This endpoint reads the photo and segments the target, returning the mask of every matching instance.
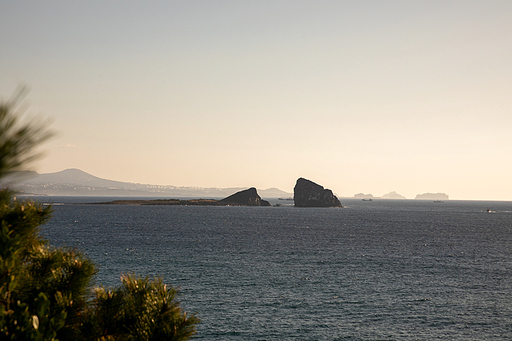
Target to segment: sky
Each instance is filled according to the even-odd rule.
[[[450,199],[512,200],[512,1],[441,0],[423,1],[275,1],[96,1],[1,1],[0,5],[0,97],[6,101],[20,84],[31,89],[24,103],[26,120],[36,117],[48,118],[57,135],[43,146],[46,156],[33,165],[40,174],[76,168],[102,178],[137,183],[181,186],[278,188],[291,193],[298,177],[309,178],[345,198],[361,192],[379,196],[394,191],[409,198],[425,192],[449,194]]]

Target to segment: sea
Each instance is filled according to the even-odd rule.
[[[198,325],[196,339],[205,340],[512,340],[512,201],[455,201],[383,200],[365,201],[353,199],[341,200],[345,208],[294,208],[291,201],[273,200],[279,207],[231,207],[94,205],[90,203],[120,198],[62,197],[41,197],[39,201],[53,203],[54,214],[50,222],[42,227],[42,234],[54,245],[81,249],[99,268],[96,285],[119,286],[121,274],[133,272],[142,276],[162,276],[165,282],[180,289],[180,301],[184,310],[196,314],[203,321]]]

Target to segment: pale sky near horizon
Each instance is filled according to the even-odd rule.
[[[30,87],[27,113],[51,118],[57,136],[43,147],[48,155],[37,163],[36,170],[42,174],[75,167],[99,177],[121,181],[178,186],[279,188],[291,192],[298,176],[308,178],[346,197],[362,192],[380,196],[393,190],[409,198],[424,192],[445,192],[453,199],[512,200],[512,1],[154,1],[20,1],[0,2],[0,95],[5,101],[20,83]]]

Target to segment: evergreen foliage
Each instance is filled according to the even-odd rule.
[[[23,170],[30,162],[41,155],[34,151],[38,145],[52,136],[52,132],[48,130],[45,124],[36,122],[20,123],[19,118],[20,114],[15,112],[18,108],[21,99],[25,96],[27,92],[25,88],[21,87],[15,94],[11,100],[0,103],[0,179],[3,179],[7,175]]]
[[[115,288],[93,288],[92,283],[97,270],[92,262],[79,250],[52,247],[39,233],[39,227],[50,219],[52,208],[29,200],[19,201],[9,189],[1,189],[0,194],[0,340],[32,340],[36,341],[59,340],[187,340],[195,334],[195,326],[201,321],[194,315],[188,316],[182,310],[177,299],[177,289],[166,286],[161,278],[149,279],[130,274],[121,276],[122,286]],[[13,173],[22,170],[25,165],[37,155],[32,150],[50,136],[45,127],[31,123],[21,125],[13,111],[16,106],[16,100],[0,104],[0,180]]]
[[[29,201],[20,202],[10,197],[7,190],[1,192],[0,205],[0,219],[1,223],[0,242],[0,330],[1,338],[25,340],[41,340],[72,339],[78,335],[81,314],[85,311],[88,287],[95,272],[94,264],[77,251],[67,250],[63,248],[53,249],[39,235],[39,226],[47,220],[51,213],[51,208]]]
[[[187,317],[187,313],[182,311],[177,300],[177,290],[172,287],[168,288],[160,277],[152,279],[139,277],[133,274],[121,276],[122,286],[114,289],[96,288],[88,318],[88,323],[84,324],[85,332],[89,333],[88,338],[120,340],[139,340],[143,341],[156,340],[188,340],[195,332],[195,326],[200,320],[194,315]]]

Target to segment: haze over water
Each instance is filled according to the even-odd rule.
[[[179,186],[279,188],[291,193],[296,179],[302,176],[319,183],[345,198],[361,192],[380,196],[393,190],[411,199],[421,192],[445,192],[453,199],[512,200],[512,134],[510,90],[512,86],[512,2],[508,1],[281,1],[236,2],[232,1],[156,2],[107,2],[94,0],[83,3],[63,1],[3,1],[0,6],[0,95],[7,99],[19,83],[30,86],[28,113],[51,117],[58,136],[45,146],[49,155],[38,164],[37,170],[46,173],[74,167],[103,178],[129,182]]]

